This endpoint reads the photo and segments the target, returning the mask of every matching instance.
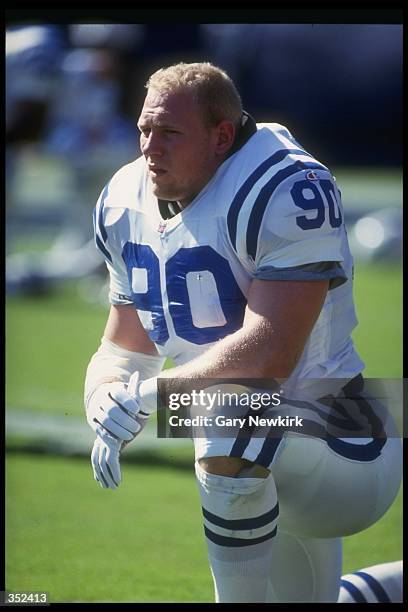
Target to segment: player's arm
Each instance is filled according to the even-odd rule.
[[[142,429],[148,416],[143,410],[131,390],[141,380],[157,376],[163,366],[164,358],[159,356],[154,345],[149,339],[142,326],[132,301],[132,290],[122,255],[123,246],[119,239],[121,222],[126,231],[127,223],[126,208],[116,207],[117,198],[121,199],[119,171],[103,189],[95,207],[93,216],[95,243],[105,260],[110,275],[110,286],[109,297],[111,308],[100,346],[89,362],[85,379],[84,400],[88,424],[97,435],[91,455],[95,478],[105,487],[116,488],[120,481],[119,453],[124,444],[132,440]]]
[[[132,374],[138,371],[140,379],[152,377],[161,370],[164,360],[158,356],[156,349],[143,328],[132,301],[132,293],[126,267],[122,257],[122,245],[118,238],[122,218],[126,229],[126,209],[115,206],[118,197],[121,197],[117,173],[105,187],[99,196],[93,215],[95,244],[103,256],[108,269],[110,280],[109,299],[111,303],[111,308],[100,346],[91,359],[86,372],[84,397],[88,422],[97,434],[104,438],[106,433],[100,426],[101,417],[107,414],[109,408],[104,404],[103,393],[107,394],[109,400],[113,387],[108,387],[109,384],[121,389],[128,383]],[[123,431],[109,422],[108,435],[113,434],[125,440],[134,432],[129,421],[129,432]],[[103,414],[96,414],[102,405]],[[130,407],[134,413],[134,406]]]
[[[149,338],[141,323],[136,310],[133,305],[127,305],[111,305],[110,311],[104,332],[104,337],[119,346],[129,351],[144,353],[148,355],[157,356],[158,354],[155,344]]]
[[[143,428],[149,415],[144,412],[137,398],[131,390],[141,380],[157,376],[163,365],[164,359],[158,355],[155,345],[151,342],[141,324],[137,313],[132,305],[112,305],[101,344],[88,365],[85,383],[85,404],[88,423],[97,435],[92,451],[91,458],[95,479],[105,488],[116,488],[121,480],[119,455],[124,443],[130,442]]]
[[[109,408],[104,399],[105,394],[108,398],[108,403],[112,403],[109,398],[120,392],[122,400],[118,399],[116,403],[128,405],[128,410],[134,414],[137,410],[124,391],[132,375],[137,373],[140,380],[159,374],[165,360],[158,355],[155,345],[151,342],[142,326],[136,310],[132,305],[123,305],[112,305],[100,346],[91,359],[87,369],[85,384],[85,400],[88,422],[95,431],[103,438],[106,429],[108,435],[113,435],[125,440],[130,440],[135,432],[132,422],[125,417],[122,424],[120,419],[115,417],[116,422],[108,420]],[[123,424],[123,429],[116,426]]]
[[[327,294],[329,284],[329,280],[311,281],[276,281],[254,280],[251,285],[243,329],[252,336],[258,333],[263,337],[256,349],[261,369],[260,374],[266,377],[288,377],[295,367],[303,351],[308,338],[318,318]]]
[[[85,384],[85,402],[88,418],[92,413],[92,421],[90,425],[96,430],[93,426],[95,416],[93,409],[89,410],[90,400],[95,391],[104,385],[104,390],[110,394],[113,387],[105,386],[110,383],[121,383],[116,387],[119,389],[128,384],[132,375],[137,374],[139,381],[159,373],[165,360],[160,357],[154,344],[149,338],[141,323],[138,315],[133,305],[123,304],[111,306],[101,343],[97,351],[92,357],[87,369]],[[102,401],[99,393],[96,399],[91,399],[93,403]],[[122,431],[122,437],[126,433]]]
[[[298,362],[310,333],[318,317],[325,299],[329,284],[328,280],[312,281],[273,281],[253,280],[250,288],[243,328],[221,340],[202,355],[181,367],[166,370],[163,376],[173,378],[183,377],[192,379],[226,377],[243,378],[288,378]]]

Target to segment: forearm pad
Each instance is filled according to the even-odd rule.
[[[160,372],[164,364],[165,358],[126,350],[103,337],[99,349],[92,357],[88,366],[85,379],[84,400],[86,406],[89,398],[94,391],[102,384],[108,382],[120,381],[125,383],[129,382],[130,376],[138,370],[141,380],[157,376]]]

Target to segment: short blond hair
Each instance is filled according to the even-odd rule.
[[[232,121],[236,126],[240,125],[242,114],[242,104],[240,96],[232,80],[226,72],[208,62],[192,63],[185,63],[181,62],[158,70],[150,76],[146,84],[147,89],[151,88],[162,93],[166,92],[183,91],[191,92],[204,111],[203,120],[210,126],[216,126],[220,121],[227,120]]]

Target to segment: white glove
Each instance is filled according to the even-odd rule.
[[[131,441],[140,430],[141,426],[136,417],[140,409],[139,403],[137,397],[133,396],[128,392],[126,384],[121,382],[112,382],[100,385],[91,395],[88,399],[86,408],[87,422],[100,439],[111,445],[112,439],[119,442],[126,441]]]
[[[97,435],[91,454],[91,461],[95,480],[104,488],[116,489],[121,482],[120,457],[120,451],[142,431],[147,422],[149,415],[140,410],[137,391],[139,377],[139,373],[135,372],[131,377],[128,385],[121,383],[107,383],[100,386],[88,400],[87,415],[88,422]],[[98,394],[99,389],[104,392]]]
[[[121,476],[119,459],[122,442],[114,439],[103,441],[101,438],[97,437],[94,443],[91,455],[91,461],[95,480],[104,488],[116,489],[119,485],[121,480]]]
[[[129,442],[117,440],[107,435],[103,441],[100,437],[97,437],[94,443],[91,455],[91,461],[95,480],[100,484],[102,488],[107,488],[116,489],[119,485],[121,481],[120,453]],[[147,422],[149,415],[143,416],[139,415],[136,417],[140,426],[139,432],[136,435],[140,433]]]

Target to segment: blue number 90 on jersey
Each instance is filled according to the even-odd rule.
[[[180,248],[165,264],[164,274],[166,278],[161,279],[159,259],[150,246],[127,242],[122,255],[127,267],[130,285],[134,288],[135,271],[145,271],[146,280],[143,292],[132,292],[132,298],[137,310],[151,312],[151,328],[148,332],[151,341],[163,346],[169,338],[169,331],[164,312],[161,287],[165,286],[168,304],[168,313],[177,336],[192,343],[201,345],[213,342],[239,329],[242,325],[246,301],[232,273],[228,261],[209,246],[199,246],[188,248]]]

